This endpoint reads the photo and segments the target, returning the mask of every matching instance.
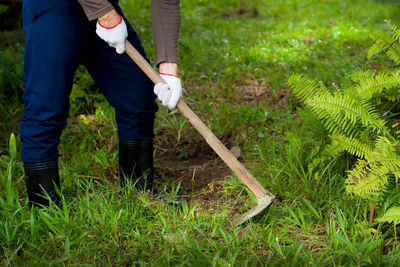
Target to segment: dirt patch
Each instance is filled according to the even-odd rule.
[[[200,135],[184,138],[179,145],[175,146],[173,141],[173,137],[164,136],[156,136],[154,143],[156,150],[155,162],[156,178],[155,177],[156,186],[167,185],[167,187],[177,186],[180,182],[180,191],[179,195],[183,201],[194,202],[204,205],[216,203],[222,196],[217,192],[222,190],[222,186],[219,182],[224,181],[226,177],[232,173],[228,166],[224,163]],[[229,148],[233,137],[229,134],[218,136],[222,143]]]
[[[154,141],[154,145],[157,150],[157,158],[163,157],[174,158],[174,161],[178,160],[181,161],[187,160],[204,162],[204,161],[217,159],[218,156],[213,150],[206,142],[203,137],[196,133],[194,136],[188,136],[180,138],[179,144],[176,144],[175,136],[167,135],[157,135]],[[222,135],[216,135],[219,140],[227,147],[230,148],[233,138],[232,133],[227,133]]]
[[[234,104],[247,104],[266,105],[271,110],[285,110],[290,102],[296,102],[295,98],[289,94],[289,89],[286,87],[278,89],[273,88],[264,80],[258,80],[256,79],[252,80],[248,79],[249,81],[245,83],[235,83],[235,85],[228,93],[223,90],[218,90],[222,97],[216,98],[210,98],[209,95],[210,88],[218,88],[219,84],[208,84],[197,87],[195,89],[201,92],[203,99],[209,99],[216,103],[219,102],[228,102]]]
[[[235,89],[234,93],[235,97],[239,103],[243,103],[247,104],[251,103],[259,105],[260,104],[267,104],[268,108],[272,110],[285,109],[289,100],[290,100],[290,96],[287,90],[283,89],[275,90],[268,85],[263,84],[259,82],[253,82],[255,83],[240,85]]]
[[[231,18],[235,17],[242,18],[256,18],[260,16],[258,9],[254,8],[243,7],[239,7],[238,9],[227,11],[221,12],[220,16],[224,18]]]

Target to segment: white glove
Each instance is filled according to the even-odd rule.
[[[121,54],[125,52],[125,40],[128,36],[126,24],[121,15],[121,21],[116,25],[112,27],[106,27],[100,24],[100,22],[97,22],[96,31],[97,35],[102,39],[108,43],[111,47],[116,48],[116,53]]]
[[[168,74],[160,73],[160,75],[167,83],[168,84],[159,83],[154,86],[154,92],[163,105],[168,107],[171,110],[175,108],[179,100],[182,95],[182,87],[180,78],[177,76],[172,75]]]

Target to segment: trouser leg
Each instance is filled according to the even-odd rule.
[[[118,134],[120,141],[119,161],[120,165],[121,183],[124,186],[127,178],[132,180],[140,190],[149,189],[153,186],[153,145],[152,141],[155,112],[157,111],[157,106],[155,102],[156,97],[153,91],[153,85],[151,81],[128,56],[127,54],[117,54],[115,50],[97,36],[94,31],[91,37],[91,44],[85,54],[84,64],[106,98],[115,109],[118,128]],[[126,21],[128,29],[128,39],[137,50],[145,57],[145,53],[137,35],[127,20]],[[123,15],[119,7],[114,2],[116,11]]]
[[[24,108],[20,126],[21,148],[22,159],[25,166],[28,195],[31,201],[39,201],[35,196],[46,194],[51,195],[55,192],[53,184],[59,185],[57,162],[58,154],[57,149],[61,133],[66,124],[66,119],[69,107],[69,95],[72,87],[73,77],[83,50],[81,46],[85,39],[89,24],[79,4],[68,0],[24,0],[23,9],[23,24],[25,36],[24,73],[25,86],[24,97]]]

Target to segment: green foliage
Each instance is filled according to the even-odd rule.
[[[379,218],[378,217],[378,221],[382,222],[386,222],[393,223],[396,225],[400,222],[400,207],[393,207],[389,209],[384,215]]]
[[[360,97],[369,102],[373,98],[377,98],[384,92],[389,101],[395,101],[400,98],[398,90],[399,90],[398,86],[400,82],[400,71],[392,71],[388,73],[374,73],[370,71],[359,71],[350,76],[353,81],[358,82],[358,84],[355,89]]]
[[[14,133],[12,133],[10,137],[9,144],[9,152],[11,159],[15,160],[17,155],[17,149],[15,137]]]
[[[382,191],[383,187],[388,183],[387,176],[389,173],[386,168],[382,167],[371,168],[368,162],[360,159],[352,170],[349,171],[349,175],[346,181],[347,184],[346,191],[351,194],[354,194],[361,197],[371,197],[374,193]]]
[[[295,74],[290,77],[288,83],[292,88],[292,93],[308,107],[323,123],[327,129],[333,134],[341,133],[351,136],[358,136],[360,127],[385,134],[387,130],[385,126],[385,121],[381,119],[376,109],[369,103],[349,92],[344,93],[339,91],[331,92],[327,90],[326,86],[311,79],[303,75]]]
[[[380,32],[373,35],[373,37],[375,44],[369,49],[368,53],[368,57],[370,58],[378,53],[385,52],[386,55],[397,64],[400,64],[400,31],[397,26],[389,21],[386,21],[387,25],[389,29],[390,33],[384,33]]]
[[[390,125],[396,122],[396,117],[391,118],[385,115],[386,103],[395,102],[400,98],[400,71],[388,69],[380,72],[367,70],[359,70],[348,76],[350,81],[342,88],[335,87],[329,91],[322,82],[317,82],[302,74],[293,74],[288,82],[292,89],[292,94],[298,98],[323,124],[329,135],[331,142],[311,164],[312,168],[337,156],[342,150],[355,157],[355,163],[347,172],[346,193],[379,202],[385,199],[385,189],[391,181],[397,182],[400,175],[400,153],[396,133]],[[398,65],[400,61],[400,32],[396,25],[387,22],[391,34],[379,34],[379,38],[375,36],[375,43],[369,50],[370,57],[378,53],[384,52]],[[384,216],[379,220],[392,222],[388,216]]]
[[[6,49],[2,51],[0,49],[0,106],[6,104],[7,98],[12,97],[17,101],[21,101],[22,97],[21,98],[24,85],[23,78],[23,68],[22,64],[23,58],[23,51],[14,51],[11,49]]]

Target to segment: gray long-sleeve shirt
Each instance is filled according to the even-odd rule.
[[[152,0],[151,11],[152,9],[152,25],[156,49],[156,63],[157,65],[162,62],[169,62],[178,63],[178,38],[181,18],[180,13],[180,0]],[[104,15],[113,9],[113,6],[106,0],[78,0],[85,12],[89,20],[94,20]]]

